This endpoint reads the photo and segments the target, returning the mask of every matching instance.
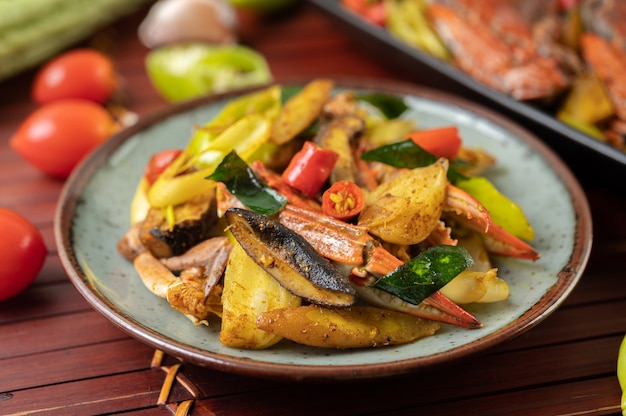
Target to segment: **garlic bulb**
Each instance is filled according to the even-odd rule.
[[[160,46],[177,43],[196,41],[212,44],[232,44],[237,42],[237,16],[234,7],[226,0],[159,0],[152,7],[140,25],[138,31],[140,41],[147,47],[152,49]]]

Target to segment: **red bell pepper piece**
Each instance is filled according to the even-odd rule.
[[[332,150],[322,148],[312,142],[307,141],[301,150],[293,156],[288,166],[282,174],[282,179],[292,187],[313,198],[319,191],[330,175],[331,171],[340,156]]]
[[[408,137],[415,143],[435,156],[451,159],[455,158],[461,146],[461,139],[457,128],[453,126],[448,127],[435,128],[431,129],[412,132]]]
[[[328,189],[324,193],[322,197],[322,210],[324,214],[345,221],[357,215],[365,207],[365,200],[364,193],[358,185],[350,181],[339,181],[334,184]]]

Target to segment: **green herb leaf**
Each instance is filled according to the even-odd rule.
[[[361,155],[361,160],[372,161],[376,161],[400,168],[414,169],[415,168],[429,166],[437,161],[437,157],[425,150],[410,139],[402,140],[388,145],[384,145],[366,152]],[[452,167],[449,167],[447,175],[451,181],[456,181],[462,179],[466,179],[466,177]]]
[[[287,101],[295,95],[302,91],[303,87],[304,86],[296,85],[284,85],[281,89],[281,104],[285,104]]]
[[[224,183],[231,193],[234,195],[247,207],[252,210],[267,215],[273,215],[285,206],[287,199],[282,195],[277,192],[260,181],[246,163],[239,157],[235,151],[231,151],[222,161],[211,175],[205,178],[215,181]]]
[[[367,102],[381,111],[382,114],[388,119],[392,119],[397,118],[409,108],[401,97],[387,94],[377,93],[373,93],[371,94],[359,94],[355,95],[355,99]]]
[[[418,167],[422,167],[430,165],[436,162],[437,158],[416,144],[410,139],[401,141],[379,147],[366,152],[361,155],[361,159],[368,161],[377,161],[399,168],[407,168],[412,169]]]
[[[473,261],[468,252],[463,247],[444,245],[432,247],[377,281],[373,286],[379,289],[392,294],[411,304],[418,304],[444,286],[460,273],[472,265]]]

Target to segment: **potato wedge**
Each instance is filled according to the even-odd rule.
[[[257,316],[261,313],[278,308],[301,305],[301,298],[292,294],[281,286],[277,281],[251,259],[239,244],[235,242],[229,260],[224,277],[222,324],[220,334],[220,340],[222,344],[233,348],[262,349],[269,347],[282,339],[281,335],[275,335],[257,328],[256,323]]]
[[[270,141],[276,144],[282,144],[286,143],[308,127],[320,114],[326,101],[330,98],[334,84],[331,80],[323,79],[316,79],[307,84],[302,90],[287,101],[275,119],[273,125]]]
[[[383,346],[410,342],[420,338],[432,335],[440,328],[439,323],[398,312],[367,306],[357,306],[341,309],[333,309],[316,306],[300,306],[278,309],[262,313],[257,319],[257,327],[270,333],[284,337],[298,343],[315,347],[345,349]]]
[[[387,182],[382,183],[367,196],[365,208],[359,216],[358,225],[367,227],[371,233],[389,243],[405,245],[417,244],[425,239],[437,224],[441,215],[446,191],[448,163],[446,159],[441,159],[430,166],[403,171]]]

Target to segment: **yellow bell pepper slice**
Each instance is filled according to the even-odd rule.
[[[626,337],[624,337],[620,345],[617,362],[617,374],[619,383],[622,390],[621,404],[622,414],[626,416]]]
[[[578,76],[573,82],[572,86],[564,103],[558,113],[558,118],[572,119],[576,120],[581,124],[593,125],[614,115],[615,113],[614,107],[603,83],[595,73],[587,73]]]
[[[387,27],[391,34],[411,46],[424,51],[445,61],[451,61],[450,53],[438,36],[431,28],[425,13],[426,2],[420,1],[408,1],[386,0],[385,5],[388,12],[387,23]]]
[[[232,100],[222,109],[218,115],[198,129],[191,138],[185,150],[188,157],[198,154],[207,148],[212,141],[230,126],[245,116],[254,113],[265,115],[267,118],[272,119],[277,115],[281,107],[281,86],[275,85],[256,92],[244,95]]]
[[[149,184],[147,179],[143,175],[136,189],[135,193],[131,202],[130,215],[130,220],[131,226],[144,220],[146,217],[150,208],[150,205],[147,198],[147,193],[149,188]]]
[[[233,149],[247,162],[257,149],[269,140],[272,124],[269,119],[259,114],[249,114],[233,124],[213,140],[206,149],[189,160],[185,160],[185,153],[181,154],[157,179],[148,191],[147,199],[152,207],[163,208],[169,205],[177,205],[183,203],[196,196],[209,191],[215,186],[214,182],[206,179],[214,170],[224,156]],[[188,167],[199,167],[201,168],[190,173],[185,173]]]

